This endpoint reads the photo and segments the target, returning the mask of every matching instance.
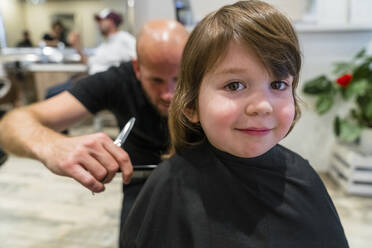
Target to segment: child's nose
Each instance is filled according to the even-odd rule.
[[[262,97],[257,97],[251,100],[247,105],[245,110],[247,115],[254,115],[252,116],[259,115],[268,115],[272,113],[273,111],[273,107],[268,97],[264,97],[260,96]]]

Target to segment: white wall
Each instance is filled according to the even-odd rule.
[[[148,20],[163,18],[171,19],[175,19],[175,13],[174,0],[135,0],[135,33],[139,33],[138,32],[145,22],[150,21]]]
[[[216,10],[224,5],[229,4],[236,2],[235,0],[211,0],[207,1],[195,0],[190,0],[192,10],[196,21],[200,21],[205,15],[215,10]],[[301,18],[305,7],[306,0],[266,0],[266,2],[270,3],[278,8],[289,17],[293,20],[297,20]]]
[[[267,0],[265,1],[269,3],[276,7],[289,17],[292,21],[297,21],[301,19],[304,13],[306,5],[306,0]]]
[[[229,0],[219,0],[207,1],[193,0],[189,0],[195,21],[198,22],[206,15],[211,12],[216,10],[224,5],[229,4],[236,2],[237,1]]]
[[[25,23],[23,5],[17,0],[0,0],[0,12],[2,16],[6,32],[6,36],[7,46],[14,46],[22,37],[22,32],[25,28]]]
[[[166,18],[175,19],[175,13],[174,0],[135,0],[135,31],[138,32],[138,31],[146,21],[157,18]],[[201,20],[205,15],[221,7],[224,5],[229,4],[236,2],[236,0],[190,0],[191,8],[193,13],[194,19],[197,22]],[[268,0],[266,1],[281,9],[285,13],[293,20],[297,20],[302,17],[302,14],[304,10],[306,0]]]

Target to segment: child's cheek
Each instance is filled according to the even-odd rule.
[[[217,105],[216,106],[215,111],[215,115],[223,121],[227,121],[226,118],[230,118],[238,114],[237,112],[238,106],[236,102],[229,100],[223,99],[223,101],[216,101],[220,103]]]
[[[295,114],[295,108],[293,104],[289,104],[281,109],[280,114],[279,116],[281,125],[283,129],[284,135],[287,133],[291,126],[293,122]]]
[[[223,122],[225,118],[228,118],[232,116],[236,113],[237,106],[236,102],[235,102],[230,99],[226,99],[226,97],[220,96],[215,96],[213,97],[209,96],[207,101],[203,102],[206,104],[200,108],[204,108],[204,113],[210,117],[215,119],[215,121],[219,120]]]

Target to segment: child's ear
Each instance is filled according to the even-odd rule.
[[[190,122],[194,123],[198,123],[199,121],[199,117],[197,111],[187,108],[184,112],[184,114]]]

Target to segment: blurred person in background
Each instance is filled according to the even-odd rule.
[[[64,47],[71,45],[67,42],[67,31],[64,26],[62,22],[60,20],[56,20],[58,21],[53,22],[51,27],[52,29],[50,33],[48,33],[44,34],[42,38],[43,40],[46,44],[48,46],[56,47],[60,45],[62,43]]]
[[[120,63],[129,61],[136,58],[136,38],[127,32],[119,30],[119,27],[122,23],[122,17],[114,11],[106,8],[101,11],[97,14],[94,17],[97,22],[100,32],[104,39],[104,40],[94,51],[92,55],[88,56],[84,53],[80,35],[76,32],[71,32],[68,37],[68,42],[79,54],[81,58],[81,62],[88,65],[88,74],[91,75],[100,72],[105,71],[112,66],[119,66]],[[51,87],[47,89],[46,96],[48,98],[60,93],[69,88],[80,78],[85,75],[81,74],[75,75],[65,82]]]
[[[94,17],[97,22],[100,32],[104,39],[104,40],[95,50],[92,56],[88,56],[84,53],[79,34],[73,31],[69,36],[68,40],[71,44],[81,56],[81,62],[86,63],[88,66],[89,74],[93,74],[99,72],[107,70],[110,66],[117,66],[122,62],[127,62],[136,57],[136,38],[127,32],[118,29],[122,22],[122,18],[118,13],[106,8],[101,11]]]
[[[19,47],[33,47],[33,44],[30,38],[29,32],[26,30],[24,30],[22,34],[23,35],[23,39],[22,40],[18,42],[16,46]]]

